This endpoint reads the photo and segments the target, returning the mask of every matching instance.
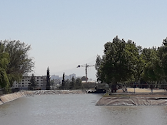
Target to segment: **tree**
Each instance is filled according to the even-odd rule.
[[[163,38],[163,45],[166,46],[167,46],[167,36],[164,40]]]
[[[63,73],[62,81],[62,85],[61,88],[64,89],[65,87],[65,73]]]
[[[64,85],[63,89],[69,89],[70,87],[70,80],[68,79],[64,81]]]
[[[161,82],[163,80],[165,79],[167,82],[167,38],[165,38],[162,43],[163,43],[163,45],[159,47],[158,46],[157,53],[157,57],[158,59],[156,61],[156,73],[159,73],[157,75],[159,76],[157,76]]]
[[[80,78],[77,78],[76,81],[76,89],[81,89],[82,87],[82,82]]]
[[[55,85],[54,79],[52,79],[51,81],[50,79],[50,84],[52,87],[53,90]]]
[[[85,77],[87,76],[83,76],[81,79],[82,81],[86,81],[88,78]]]
[[[76,81],[74,77],[72,77],[72,80],[71,80],[69,89],[75,89],[76,85]]]
[[[47,68],[47,79],[46,77],[47,82],[46,86],[46,90],[50,90],[50,75],[49,68]]]
[[[136,64],[134,66],[134,73],[133,73],[135,80],[135,82],[137,82],[141,80],[141,76],[142,76],[145,64],[143,59],[142,58],[141,54],[142,52],[142,47],[141,46],[137,46],[138,54],[136,52],[136,59],[135,57]]]
[[[130,40],[129,39],[126,43],[123,39],[121,40],[116,36],[113,40],[112,42],[107,42],[104,46],[104,54],[102,57],[98,56],[97,55],[95,69],[96,67],[97,72],[96,77],[97,75],[97,80],[103,82],[108,83],[112,89],[117,85],[117,83],[134,82],[151,83],[151,85],[155,85],[159,83],[165,79],[167,82],[167,38],[163,39],[163,45],[157,48],[154,47],[150,48],[144,48],[143,50],[141,46],[136,46],[136,44]]]
[[[105,76],[103,71],[101,70],[102,66],[102,62],[103,64],[102,60],[103,61],[99,55],[97,55],[96,61],[95,68],[97,71],[96,75],[97,79],[97,81],[99,81],[103,82],[104,79],[104,75]]]
[[[124,82],[129,80],[133,78],[134,76],[135,69],[135,65],[137,65],[137,61],[136,61],[138,53],[138,50],[134,42],[130,41],[130,40],[126,43],[123,39],[121,40],[116,36],[113,40],[113,42],[107,42],[104,46],[104,55],[102,56],[102,60],[98,55],[96,61],[96,67],[95,65],[97,72],[97,79],[103,82],[104,82],[108,83],[113,91],[115,90],[116,92],[116,86],[118,82]]]
[[[32,91],[33,90],[36,88],[37,84],[35,80],[35,77],[33,73],[30,80],[30,84],[31,83],[29,87]]]
[[[7,92],[8,90],[10,85],[8,77],[6,71],[7,68],[9,63],[9,54],[4,52],[2,53],[0,53],[0,84],[1,88],[4,88]]]
[[[162,75],[163,73],[161,64],[160,59],[158,56],[157,49],[155,48],[148,48],[150,49],[144,48],[146,49],[143,49],[142,57],[145,61],[145,65],[143,77],[145,81],[152,83],[158,81],[162,79]]]
[[[28,57],[28,52],[31,48],[30,45],[28,45],[23,42],[23,43],[19,41],[10,41],[4,40],[6,41],[1,41],[0,44],[4,46],[2,51],[8,53],[9,55],[10,62],[9,62],[7,67],[6,70],[7,75],[11,86],[12,86],[13,82],[16,81],[20,81],[23,75],[29,72],[31,72],[34,66],[34,64],[31,58]]]

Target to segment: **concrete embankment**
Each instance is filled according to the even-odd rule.
[[[86,91],[78,90],[36,90],[36,92],[35,90],[33,94],[36,95],[50,94],[82,94],[86,93]]]
[[[1,96],[0,97],[0,105],[5,103],[8,102],[12,101],[19,98],[26,96],[38,95],[55,94],[83,94],[87,92],[80,90],[37,90],[35,91],[25,91],[19,92],[8,94]]]
[[[106,97],[102,97],[96,104],[96,106],[139,106],[141,105],[150,106],[148,105],[152,106],[163,105],[167,105],[167,95],[163,95],[160,94],[156,95],[132,95],[134,96],[130,95],[118,95]]]
[[[23,92],[18,92],[4,95],[0,96],[0,105],[4,103],[6,103],[14,100],[28,95],[32,95],[33,93],[33,91],[21,91]]]

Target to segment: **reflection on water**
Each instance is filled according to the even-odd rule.
[[[106,107],[105,111],[106,109],[109,117],[110,115],[110,119],[108,119],[108,122],[113,121],[110,123],[115,124],[138,125],[166,125],[167,123],[167,121],[166,117],[167,111],[164,109],[167,109],[166,107],[156,106],[116,106],[112,107]]]
[[[6,104],[0,106],[0,123],[4,125],[61,125],[167,125],[167,106],[129,106],[110,106],[106,107],[100,106],[95,106],[96,102],[98,101],[101,96],[100,95],[82,94],[67,94],[63,95],[43,95],[31,97],[25,97]]]

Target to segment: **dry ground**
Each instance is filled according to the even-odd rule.
[[[122,96],[137,97],[156,97],[154,98],[159,97],[167,98],[167,91],[163,89],[153,89],[153,93],[152,94],[151,89],[145,89],[135,88],[135,94],[134,92],[134,88],[127,88],[127,91],[129,92],[125,93],[121,90],[123,89],[120,89],[116,92],[118,93],[114,93],[110,96],[117,96],[122,97]]]
[[[137,93],[151,93],[151,89],[145,89],[135,88],[135,92]],[[153,93],[162,93],[167,92],[166,90],[162,89],[153,89]],[[127,91],[131,93],[133,93],[134,92],[134,88],[127,88]],[[121,93],[123,92],[122,89],[120,89],[116,92]]]

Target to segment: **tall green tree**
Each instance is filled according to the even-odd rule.
[[[9,54],[7,53],[0,53],[0,87],[6,89],[4,90],[8,90],[10,85],[8,77],[6,71],[7,68],[9,63]]]
[[[117,85],[115,84],[120,83],[128,81],[138,82],[141,80],[148,83],[154,84],[161,83],[161,81],[164,81],[164,78],[167,82],[167,39],[166,37],[163,41],[163,45],[157,48],[154,47],[150,48],[144,48],[143,50],[141,46],[136,46],[136,44],[130,40],[129,39],[126,43],[123,39],[121,40],[117,37],[115,37],[112,42],[107,42],[104,46],[104,53],[103,57],[97,56],[96,60],[96,64],[95,67],[97,71],[97,80],[100,80],[101,82],[105,82],[112,85]]]
[[[166,79],[167,82],[167,38],[163,40],[163,45],[159,47],[158,46],[157,52],[158,60],[159,64],[157,68],[160,70],[158,70],[159,76],[161,79],[161,80],[164,79]]]
[[[76,81],[76,89],[82,89],[82,82],[80,78],[77,78]]]
[[[49,66],[47,69],[47,76],[46,80],[47,80],[46,86],[46,90],[50,90],[50,75]]]
[[[74,77],[72,77],[70,84],[69,90],[70,89],[75,89],[76,87],[76,81]]]
[[[61,89],[65,89],[65,73],[63,73],[62,82],[62,84]]]
[[[107,83],[110,84],[110,85],[113,90],[113,87],[117,85],[118,82],[124,82],[135,78],[134,73],[136,73],[137,60],[141,59],[136,57],[139,56],[138,49],[135,44],[135,43],[129,40],[130,41],[126,42],[122,39],[121,41],[117,36],[113,39],[113,42],[107,42],[104,46],[104,54],[102,57],[102,59],[98,56],[96,60],[96,65],[95,65],[97,72],[97,79],[99,80]]]
[[[23,75],[27,73],[31,72],[34,66],[34,63],[31,58],[28,57],[28,53],[31,48],[30,45],[28,45],[23,42],[12,40],[14,41],[10,41],[4,40],[6,41],[1,41],[0,43],[4,46],[3,48],[3,52],[7,52],[9,55],[10,61],[7,67],[6,71],[11,87],[14,81],[20,81]]]
[[[102,70],[103,65],[102,65],[104,60],[106,60],[104,58],[106,57],[103,57],[103,60],[98,54],[96,60],[95,68],[97,71],[96,75],[97,79],[97,81],[99,81],[103,82],[105,77],[105,75],[103,71]]]
[[[30,87],[31,90],[34,90],[36,88],[37,84],[35,80],[35,77],[33,73],[30,80],[30,84],[31,83],[29,87]]]
[[[135,82],[139,83],[139,82],[141,79],[143,72],[144,72],[145,62],[142,58],[142,54],[141,56],[142,51],[142,47],[140,46],[135,47],[137,48],[138,52],[137,54],[136,52],[135,58],[134,71],[133,75],[135,80]]]
[[[145,63],[144,73],[143,76],[144,80],[153,84],[153,83],[162,79],[162,73],[163,75],[162,67],[159,56],[158,55],[157,49],[155,48],[145,48],[144,50],[143,48],[142,57],[144,59]]]
[[[70,87],[70,82],[72,82],[68,79],[64,81],[64,88],[62,88],[68,90]]]

